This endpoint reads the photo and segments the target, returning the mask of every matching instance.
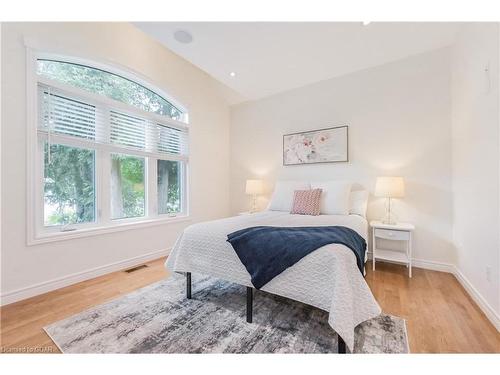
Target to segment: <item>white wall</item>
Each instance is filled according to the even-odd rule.
[[[401,221],[409,221],[416,225],[414,258],[437,262],[452,263],[454,259],[452,247],[451,154],[450,49],[442,49],[436,51],[300,88],[260,100],[231,107],[231,206],[233,213],[248,209],[250,202],[244,192],[245,178],[260,177],[266,180],[270,191],[276,179],[326,180],[331,179],[343,179],[360,183],[373,192],[376,177],[382,175],[400,175],[406,178],[407,196],[396,203],[395,208]],[[282,167],[282,134],[340,125],[349,124],[349,163],[344,163]],[[384,201],[371,196],[368,215],[370,219],[379,218],[384,210]],[[267,203],[266,199],[261,199],[261,207]]]
[[[26,78],[24,37],[30,38],[44,49],[106,63],[115,63],[139,73],[175,98],[189,109],[190,121],[190,202],[192,221],[208,220],[225,216],[229,213],[229,161],[229,108],[219,95],[220,85],[205,73],[166,49],[131,25],[118,23],[72,23],[64,24],[50,23],[36,24],[2,23],[2,139],[1,198],[2,216],[1,293],[5,298],[4,303],[20,295],[12,292],[18,291],[24,296],[46,289],[29,289],[39,284],[170,248],[180,232],[188,223],[178,223],[97,236],[26,247]]]
[[[471,293],[479,293],[479,302],[490,306],[482,306],[496,311],[498,323],[500,317],[500,302],[499,271],[500,267],[499,220],[499,159],[499,131],[498,56],[499,50],[498,23],[475,23],[464,26],[459,33],[452,51],[452,128],[453,184],[453,218],[454,224],[453,237],[457,255],[457,267],[463,278],[476,290]],[[490,267],[491,277],[487,280],[487,267]],[[485,70],[489,65],[489,79]]]

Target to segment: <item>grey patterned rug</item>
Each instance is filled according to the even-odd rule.
[[[43,328],[63,353],[286,353],[337,353],[337,335],[328,324],[328,313],[301,303],[260,291],[254,292],[254,315],[252,325],[245,321],[245,287],[210,278],[193,275],[193,300],[185,299],[185,279],[183,275],[176,274],[166,279]],[[405,321],[398,317],[382,315],[359,325],[356,329],[354,353],[408,353]]]

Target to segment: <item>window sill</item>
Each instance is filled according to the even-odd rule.
[[[190,216],[177,216],[179,217],[158,218],[146,220],[116,224],[111,226],[106,226],[87,228],[83,228],[68,232],[58,232],[46,233],[39,235],[32,239],[28,239],[27,245],[30,246],[47,243],[67,240],[86,237],[119,232],[134,229],[146,228],[161,225],[178,223],[191,221]]]

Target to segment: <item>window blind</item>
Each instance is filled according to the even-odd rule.
[[[146,129],[148,125],[146,120],[141,118],[114,111],[110,111],[110,139],[111,143],[118,144],[129,147],[142,150],[146,150]]]
[[[55,92],[52,92],[50,88],[42,89],[39,88],[39,104],[41,109],[39,112],[40,115],[39,128],[47,131],[75,137],[90,139],[94,140],[96,135],[97,121],[96,107],[86,103],[63,96]]]
[[[157,144],[157,148],[160,153],[168,153],[184,155],[188,155],[188,140],[187,133],[171,127],[165,126],[158,124],[156,128],[158,134],[156,138],[158,142]]]
[[[101,143],[122,149],[137,150],[156,154],[175,155],[179,158],[187,160],[188,152],[188,129],[178,129],[169,124],[167,119],[164,124],[154,116],[142,115],[136,110],[126,111],[86,99],[43,84],[39,84],[38,91],[39,112],[38,131],[49,134],[49,143],[51,134],[66,136],[95,143]]]

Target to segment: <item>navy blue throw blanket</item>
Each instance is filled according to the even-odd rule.
[[[233,247],[242,263],[250,274],[253,285],[259,289],[272,279],[310,253],[328,244],[342,244],[352,250],[356,257],[358,267],[363,274],[364,261],[366,248],[366,241],[355,231],[349,228],[341,226],[295,227],[284,227],[259,226],[243,229],[229,234],[227,240]]]

